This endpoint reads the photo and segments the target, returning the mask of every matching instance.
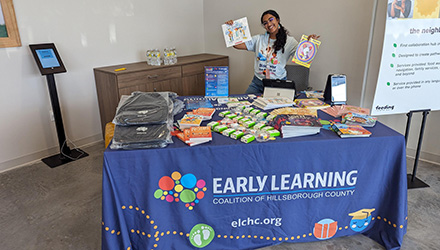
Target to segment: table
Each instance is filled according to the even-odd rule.
[[[322,129],[318,135],[276,140],[263,143],[255,142],[245,144],[215,133],[212,142],[192,147],[186,145],[177,139],[166,148],[128,151],[107,149],[104,153],[103,184],[102,249],[229,249],[253,249],[285,242],[309,242],[362,233],[383,245],[387,249],[399,249],[407,227],[407,192],[405,143],[402,135],[378,122],[375,127],[369,129],[374,134],[368,138],[339,138],[334,132]],[[320,118],[332,119],[320,112]]]

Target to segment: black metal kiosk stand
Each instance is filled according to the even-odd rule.
[[[58,53],[53,42],[48,44],[43,44],[29,45],[42,75],[46,75],[48,87],[57,133],[60,151],[60,153],[43,159],[42,160],[45,164],[52,168],[57,167],[66,163],[88,156],[88,154],[80,149],[71,149],[68,147],[64,129],[60,106],[56,87],[54,74],[67,72]]]
[[[412,116],[412,114],[418,112],[423,112],[422,124],[421,125],[419,137],[418,144],[416,151],[416,154],[414,162],[413,170],[412,174],[408,174],[407,177],[407,181],[408,189],[419,188],[429,187],[429,185],[425,183],[416,177],[417,168],[422,142],[425,127],[427,115],[428,115],[430,110],[426,110],[422,110],[410,111],[407,115],[407,122],[405,134],[405,141],[407,145]]]

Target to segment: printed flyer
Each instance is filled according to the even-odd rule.
[[[229,47],[243,43],[247,41],[251,40],[251,34],[249,28],[248,22],[246,17],[236,20],[234,20],[232,25],[224,24],[222,26],[223,33],[227,47]]]
[[[405,113],[416,110],[440,110],[440,103],[437,96],[440,91],[440,76],[439,72],[440,62],[440,0],[416,0],[396,1],[388,0],[387,17],[381,62],[373,105],[371,111],[371,115],[381,115]]]
[[[302,35],[302,37],[297,47],[297,49],[293,57],[292,62],[301,65],[305,67],[310,68],[312,62],[314,58],[321,43],[320,41],[313,39],[308,40],[306,35]]]

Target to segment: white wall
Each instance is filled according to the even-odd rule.
[[[316,0],[301,1],[283,0],[272,1],[256,0],[225,0],[221,1],[211,0],[204,0],[204,6],[206,51],[228,55],[230,60],[231,93],[244,93],[253,75],[253,53],[244,51],[240,51],[225,47],[224,40],[220,31],[220,25],[230,19],[236,19],[246,16],[250,24],[251,34],[257,34],[265,32],[260,23],[260,16],[266,9],[274,9],[279,13],[282,23],[298,41],[303,34],[315,33],[321,35],[322,44],[312,64],[310,71],[310,85],[317,90],[324,88],[327,75],[331,73],[343,73],[347,75],[348,87],[348,103],[354,105],[360,105],[361,92],[367,53],[368,42],[374,1],[350,0],[334,0],[330,1]],[[364,107],[371,108],[373,101],[379,67],[385,23],[387,0],[379,0],[378,5],[370,67],[368,76]],[[438,143],[440,131],[435,124],[440,124],[440,112],[436,111],[429,114],[422,146],[421,158],[440,163],[440,148]],[[408,146],[408,155],[413,156],[416,148],[421,118],[420,114],[415,114],[413,118]],[[395,115],[391,116],[380,116],[379,120],[403,134],[406,126],[406,115]]]
[[[368,33],[371,15],[372,3],[368,1],[358,1],[336,0],[329,1],[315,0],[302,1],[282,0],[273,1],[251,0],[242,0],[238,1],[230,0],[217,1],[213,0],[204,0],[206,51],[230,55],[230,61],[232,84],[231,93],[243,93],[251,81],[253,74],[253,52],[239,51],[232,48],[226,48],[219,26],[229,19],[236,19],[246,16],[250,25],[251,34],[258,34],[266,32],[260,22],[261,14],[268,9],[275,9],[280,16],[281,24],[290,31],[290,35],[299,41],[302,34],[317,34],[321,36],[322,45],[319,50],[310,70],[310,85],[316,89],[324,89],[328,73],[345,73],[349,82],[348,91],[349,101],[355,105],[359,104],[365,58],[367,46]]]
[[[180,56],[204,52],[203,21],[203,0],[160,0],[89,0],[67,1],[45,0],[36,1],[26,0],[21,1],[15,0],[14,3],[18,26],[23,46],[15,48],[0,48],[0,131],[0,171],[59,152],[55,125],[50,119],[49,112],[51,106],[45,77],[41,76],[34,62],[28,44],[54,42],[69,72],[55,76],[67,138],[79,146],[102,140],[93,68],[104,66],[145,60],[144,52],[150,48],[163,48],[167,46],[175,46]]]
[[[14,0],[17,21],[23,46],[16,48],[0,48],[0,118],[0,171],[59,152],[55,127],[49,116],[50,104],[45,78],[40,75],[28,48],[29,43],[55,42],[69,73],[56,75],[57,84],[67,136],[79,146],[102,140],[93,71],[95,67],[145,60],[144,51],[149,48],[175,46],[180,55],[185,55],[204,52],[228,55],[230,64],[231,94],[243,93],[252,78],[253,53],[226,48],[221,32],[221,25],[227,20],[247,16],[253,35],[264,32],[259,20],[262,12],[268,9],[276,9],[280,15],[282,23],[297,40],[303,34],[315,33],[321,35],[322,45],[311,67],[310,84],[315,89],[323,89],[328,73],[347,73],[349,104],[359,105],[364,71],[373,1],[353,0],[310,0],[306,1],[290,0],[265,1],[261,0],[182,0],[178,1],[166,0],[161,1],[145,0],[81,0],[72,2],[49,0],[32,1],[28,0]],[[366,95],[365,106],[370,107],[373,99],[380,59],[385,21],[386,0],[379,0],[372,55]],[[440,116],[438,111],[429,114],[422,150],[422,158],[440,162],[440,149],[438,142],[440,131],[435,124],[440,124]],[[403,134],[406,121],[406,115],[380,116],[380,120]],[[410,154],[416,148],[420,115],[415,115],[408,145]]]

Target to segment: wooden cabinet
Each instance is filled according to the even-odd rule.
[[[173,65],[151,66],[144,62],[117,65],[105,67],[95,68],[94,73],[100,112],[102,132],[105,132],[105,124],[113,120],[119,100],[122,95],[129,95],[135,91],[151,92],[158,91],[169,91],[176,92],[179,96],[200,95],[204,95],[204,66],[228,66],[228,56],[208,54],[189,55],[188,56],[178,57],[178,63]],[[117,70],[124,68],[126,70]]]

